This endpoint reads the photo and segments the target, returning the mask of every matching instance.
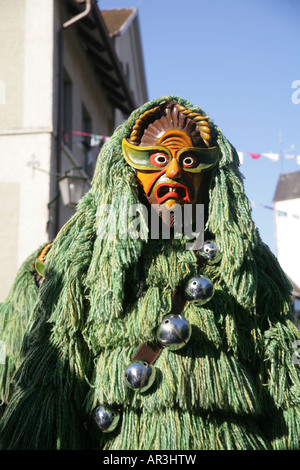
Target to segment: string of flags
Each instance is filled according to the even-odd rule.
[[[278,161],[282,157],[289,159],[295,159],[300,166],[300,155],[290,154],[284,152],[282,153],[277,153],[269,152],[265,153],[243,152],[239,151],[238,154],[241,163],[243,163],[244,155],[245,154],[249,155],[251,158],[256,160],[262,157],[266,157],[272,161]],[[72,134],[77,135],[84,137],[90,137],[90,141],[89,143],[91,147],[95,147],[106,142],[111,138],[109,136],[91,133],[87,132],[77,131],[72,130]],[[68,136],[68,133],[63,133],[67,136]],[[294,147],[290,147],[292,148],[288,150],[290,150]]]
[[[88,163],[93,163],[93,158],[91,154],[91,150],[96,147],[101,148],[103,144],[107,142],[111,138],[108,136],[86,132],[76,131],[72,131],[72,134],[80,136],[84,138],[77,145],[83,146],[89,153]],[[236,153],[238,153],[240,164],[243,164],[244,158],[245,153],[251,157],[252,159],[257,160],[262,157],[268,158],[268,159],[276,163],[282,157],[290,160],[292,159],[296,159],[296,163],[300,165],[300,155],[291,154],[285,153],[275,153],[271,152],[265,153],[241,152],[240,151]],[[300,220],[300,215],[296,214],[291,214],[287,212],[283,211],[277,210],[273,207],[262,203],[260,205],[254,201],[250,201],[252,207],[256,208],[259,206],[263,207],[266,209],[274,211],[278,216],[283,217],[291,217],[296,220]],[[69,134],[65,133],[66,140],[69,139]]]
[[[101,135],[92,133],[76,131],[72,131],[72,134],[78,135],[84,137],[88,137],[90,138],[89,143],[88,143],[90,147],[96,147],[102,145],[107,142],[110,138],[109,136]]]
[[[71,135],[79,136],[79,139],[76,143],[76,145],[86,152],[87,158],[87,165],[90,169],[90,167],[94,166],[97,156],[99,152],[102,147],[110,138],[109,136],[97,134],[86,132],[72,130],[71,132],[63,131],[63,139],[65,144],[68,145],[69,141],[70,141]],[[96,153],[93,151],[96,150]]]
[[[267,205],[263,203],[259,204],[254,201],[250,201],[251,205],[254,208],[258,208],[256,207],[260,206],[266,209],[274,211],[279,217],[290,217],[297,220],[300,220],[300,215],[298,214],[294,214],[284,211],[275,209],[274,207]]]
[[[300,155],[281,153],[275,153],[271,152],[265,153],[242,152],[237,152],[240,160],[240,163],[243,164],[244,160],[244,154],[245,154],[249,155],[252,159],[256,160],[262,157],[265,157],[274,162],[277,162],[282,157],[290,160],[295,159],[296,163],[300,165]]]
[[[244,161],[244,154],[249,155],[252,159],[257,160],[262,157],[268,158],[270,161],[277,162],[281,158],[285,158],[290,160],[294,159],[299,166],[300,164],[300,155],[293,154],[287,153],[278,153],[268,152],[264,153],[245,152],[237,151],[241,165]],[[80,142],[88,151],[96,147],[100,147],[110,139],[110,137],[105,135],[91,133],[72,130],[72,134],[80,136],[85,138]],[[66,142],[68,141],[69,137],[69,133],[64,133],[64,137]],[[293,150],[293,145],[292,147],[288,150]],[[89,140],[85,139],[89,136]]]

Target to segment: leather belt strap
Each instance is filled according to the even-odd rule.
[[[157,343],[143,343],[138,349],[133,356],[132,355],[131,361],[139,360],[144,361],[148,363],[153,364],[159,356],[162,351],[163,348]]]
[[[143,343],[137,350],[132,357],[130,361],[139,360],[144,361],[152,364],[156,361],[163,349],[163,347],[157,342],[153,342],[149,343]],[[171,310],[169,314],[179,315],[184,308],[187,302],[185,298],[183,290],[181,287],[176,287],[172,294],[172,306]],[[197,259],[199,268],[204,264],[204,260],[198,255],[198,251],[194,247],[194,252]],[[141,294],[144,284],[142,281],[140,287],[137,297]]]
[[[152,364],[156,361],[163,349],[163,347],[157,342],[152,342],[150,343],[144,343],[140,345],[140,346],[134,354],[131,359],[131,361],[140,360]],[[180,288],[176,288],[172,295],[172,307],[170,313],[176,315],[180,314],[184,307],[186,303],[184,296]]]

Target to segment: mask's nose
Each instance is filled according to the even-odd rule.
[[[176,159],[177,158],[173,158],[170,163],[166,171],[165,175],[170,178],[174,179],[178,179],[181,178],[182,174],[182,170]]]

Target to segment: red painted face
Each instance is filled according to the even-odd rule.
[[[188,203],[192,204],[196,202],[198,193],[203,177],[203,173],[190,173],[186,170],[190,169],[197,165],[197,156],[193,154],[191,149],[193,146],[191,139],[185,132],[178,130],[173,130],[166,133],[158,140],[157,144],[161,147],[165,147],[169,152],[164,153],[163,150],[151,154],[150,159],[151,164],[157,167],[157,171],[147,171],[137,170],[137,177],[140,183],[143,187],[145,193],[152,204],[165,204],[169,209],[175,204],[182,205]],[[178,155],[185,147],[189,150]]]

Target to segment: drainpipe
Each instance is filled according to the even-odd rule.
[[[70,26],[79,21],[90,13],[92,4],[92,0],[86,0],[86,9],[81,13],[72,18],[68,21],[63,24],[61,28],[66,29]],[[76,0],[78,4],[79,3],[83,3],[83,1],[81,0]]]
[[[85,10],[69,20],[63,23],[59,31],[58,46],[58,110],[57,133],[57,140],[56,159],[55,163],[56,167],[55,172],[59,175],[61,172],[61,166],[60,164],[62,147],[61,143],[62,139],[62,135],[63,101],[63,75],[64,53],[64,31],[79,21],[88,16],[92,8],[92,4],[94,0],[86,0],[86,6]],[[53,232],[50,237],[52,240],[58,232],[59,228],[59,200],[57,198],[55,206],[55,216]],[[75,0],[79,3],[83,3],[83,0]],[[56,190],[58,190],[58,183],[56,183]]]

